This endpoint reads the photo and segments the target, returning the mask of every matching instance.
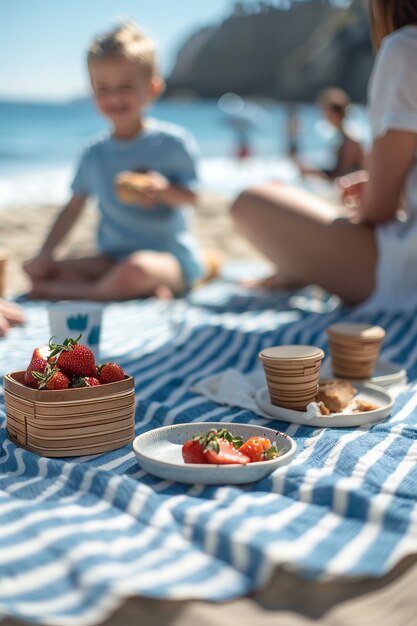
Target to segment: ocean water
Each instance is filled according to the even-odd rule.
[[[93,104],[88,99],[71,103],[57,104],[0,102],[0,207],[63,203],[68,197],[68,190],[78,158],[84,146],[95,136],[106,129],[106,123],[96,112]],[[201,157],[199,166],[202,189],[231,196],[246,186],[272,179],[296,180],[297,172],[288,156],[288,109],[284,104],[268,103],[253,105],[245,103],[241,112],[232,111],[215,101],[193,101],[161,100],[148,113],[153,116],[185,127],[193,133],[199,146]],[[298,131],[296,144],[301,155],[311,163],[321,166],[331,166],[337,138],[328,124],[323,120],[315,107],[303,105],[297,108]],[[369,137],[366,113],[361,107],[353,107],[349,122],[356,135],[366,143]],[[250,149],[250,157],[241,161],[236,158],[238,139],[242,132],[247,138]]]

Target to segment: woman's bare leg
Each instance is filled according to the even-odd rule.
[[[272,283],[277,287],[290,287],[315,283],[330,292],[339,295],[347,304],[357,304],[369,297],[374,288],[377,257],[376,243],[373,228],[364,225],[351,223],[348,219],[338,217],[339,208],[313,194],[296,188],[267,186],[249,189],[240,195],[231,208],[232,214],[241,232],[277,266],[277,274]]]
[[[100,301],[119,300],[125,300],[162,294],[166,298],[168,293],[180,294],[185,287],[181,266],[175,257],[170,254],[151,251],[141,251],[133,254],[121,261],[116,263],[98,279],[92,281],[78,280],[67,281],[57,280],[50,280],[37,283],[37,297],[54,300],[67,299],[84,299]]]

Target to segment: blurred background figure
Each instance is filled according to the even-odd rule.
[[[288,107],[288,120],[287,127],[288,149],[287,153],[290,158],[297,158],[299,149],[298,147],[298,143],[300,128],[300,123],[299,116],[298,107],[297,103],[289,103],[287,109]]]
[[[332,180],[339,177],[364,168],[364,151],[360,142],[354,138],[346,127],[346,119],[351,101],[347,93],[342,89],[331,87],[320,92],[317,101],[317,105],[321,111],[326,121],[335,129],[337,134],[333,167],[320,169],[308,167],[296,157],[300,170],[303,175],[315,175]]]
[[[0,243],[11,256],[9,276],[14,294],[28,290],[28,282],[20,268],[22,259],[37,253],[45,231],[55,219],[60,207],[68,201],[68,190],[82,147],[106,131],[106,123],[94,108],[84,70],[85,48],[92,34],[113,24],[122,15],[143,25],[157,43],[161,70],[166,88],[161,98],[149,106],[149,116],[187,129],[196,139],[199,149],[200,206],[195,214],[196,232],[209,249],[222,247],[226,257],[241,258],[247,253],[246,244],[231,227],[227,210],[233,198],[246,187],[274,180],[318,190],[322,194],[336,193],[330,178],[301,176],[295,158],[324,170],[338,170],[334,153],[336,139],[339,144],[343,135],[320,116],[315,97],[327,85],[338,85],[347,92],[355,103],[341,127],[347,136],[354,127],[362,141],[369,139],[369,124],[362,104],[366,97],[366,85],[373,57],[364,0],[314,0],[306,1],[212,0],[208,3],[165,0],[152,3],[133,0],[77,0],[58,6],[54,0],[42,0],[21,13],[22,0],[8,3],[0,3],[0,22],[8,26],[2,31],[2,43],[8,54],[0,57]],[[96,230],[97,214],[95,202],[89,203],[74,231],[57,252],[58,257],[95,255],[96,251],[91,234]]]
[[[265,109],[253,102],[243,98],[235,93],[227,93],[219,97],[218,106],[223,115],[223,122],[233,130],[235,137],[235,142],[234,155],[237,160],[242,160],[254,155],[253,146],[253,135],[258,131],[263,131],[267,125],[267,114]]]

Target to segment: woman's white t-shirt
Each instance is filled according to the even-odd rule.
[[[385,38],[378,53],[369,84],[369,109],[372,134],[374,139],[384,136],[389,130],[400,130],[417,132],[417,26],[407,26],[394,32]],[[417,306],[417,152],[406,179],[405,190],[406,218],[402,221],[396,218],[386,223],[376,225],[378,256],[376,287],[370,299],[365,304],[366,309],[394,310],[409,309]]]

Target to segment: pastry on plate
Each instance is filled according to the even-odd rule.
[[[316,397],[316,401],[318,404],[323,403],[330,413],[337,413],[343,411],[346,407],[350,405],[357,392],[356,388],[349,381],[339,380],[325,380],[320,382]]]

